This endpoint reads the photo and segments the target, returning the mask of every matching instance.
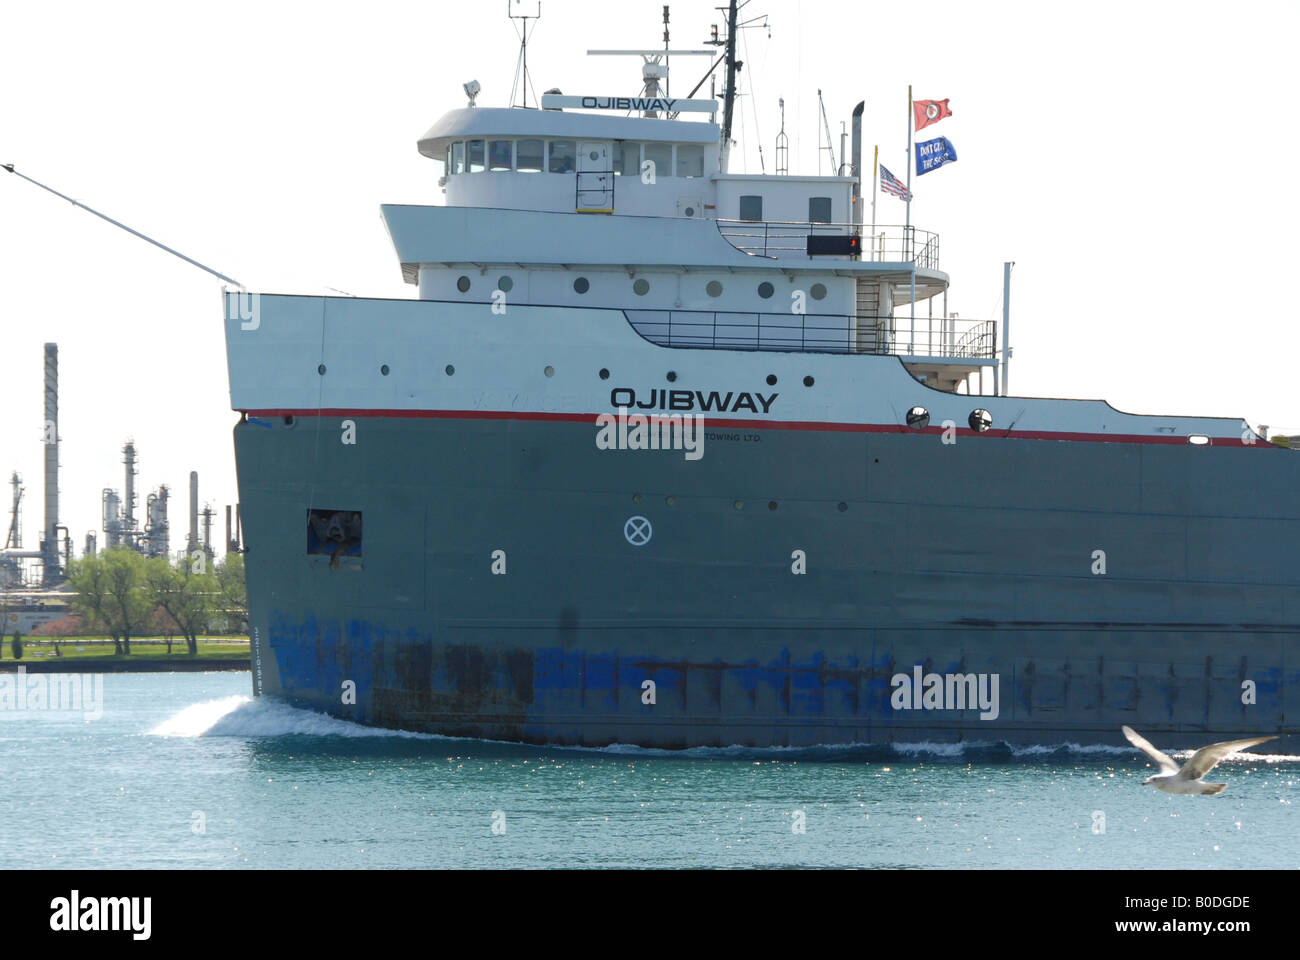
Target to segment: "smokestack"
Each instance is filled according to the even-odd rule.
[[[855,108],[852,115],[852,166],[849,174],[855,179],[852,188],[852,222],[859,227],[863,222],[861,180],[862,176],[862,118],[866,101],[861,101]]]
[[[187,553],[191,553],[198,547],[198,475],[196,471],[192,471],[190,475],[190,493],[189,532],[187,542]]]
[[[45,484],[43,537],[41,548],[43,569],[43,580],[46,585],[54,584],[62,578],[58,552],[57,533],[59,507],[58,500],[59,439],[58,434],[58,348],[56,343],[45,343],[44,348],[44,421],[43,439],[45,446],[44,480]]]
[[[136,501],[135,488],[134,490],[136,472],[135,468],[136,456],[133,442],[128,441],[123,448],[125,471],[125,480],[123,506],[125,525],[128,530],[134,530],[135,526],[134,510]]]

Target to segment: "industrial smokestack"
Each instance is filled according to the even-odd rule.
[[[861,101],[855,108],[852,115],[852,165],[849,175],[855,179],[852,188],[852,221],[854,225],[860,226],[863,222],[861,178],[862,180],[862,119],[865,105],[865,101]]]
[[[134,443],[128,440],[123,449],[125,472],[125,479],[123,504],[124,522],[127,529],[133,531],[135,527],[134,509],[136,504],[135,485],[135,477],[137,472],[135,468],[136,458]]]
[[[196,471],[191,471],[190,478],[189,521],[189,531],[187,541],[187,554],[192,553],[198,546],[198,475]]]
[[[45,447],[44,480],[45,484],[43,536],[41,547],[44,583],[48,586],[59,582],[62,573],[59,561],[57,533],[59,508],[58,496],[59,441],[58,432],[58,348],[56,343],[45,343],[44,348],[44,417],[43,440]]]

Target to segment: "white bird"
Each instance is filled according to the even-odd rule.
[[[1181,768],[1176,761],[1156,748],[1148,741],[1125,724],[1121,729],[1129,742],[1149,756],[1163,771],[1145,780],[1142,785],[1153,785],[1165,792],[1175,794],[1194,794],[1215,795],[1226,789],[1227,783],[1204,783],[1201,778],[1212,770],[1222,759],[1228,755],[1276,738],[1272,736],[1250,739],[1219,742],[1200,748]]]

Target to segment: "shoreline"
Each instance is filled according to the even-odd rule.
[[[96,658],[74,658],[31,661],[25,660],[7,660],[0,662],[0,673],[17,673],[20,667],[27,667],[26,673],[147,673],[170,672],[247,671],[251,669],[249,659],[228,658],[195,659],[139,657],[134,656],[129,660],[100,660]]]

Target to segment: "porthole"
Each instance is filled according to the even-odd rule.
[[[819,301],[824,299],[827,294],[827,289],[825,285],[821,283],[814,283],[810,289],[810,293],[813,299]]]
[[[708,283],[706,287],[706,291],[709,296],[715,298],[720,297],[723,291],[723,287],[720,281],[714,280]]]
[[[1196,445],[1210,445],[1210,438],[1205,435],[1191,435],[1187,437],[1189,444]]]
[[[602,368],[599,372],[599,378],[603,380],[608,379],[610,374],[608,369]]]
[[[289,427],[294,427],[296,420],[294,415],[284,415],[283,420],[284,426]]]
[[[670,382],[675,382],[677,379],[677,373],[674,371],[669,371],[666,375],[666,379]]]
[[[638,493],[634,493],[632,498],[634,503],[640,504],[642,499],[642,495]]]
[[[589,159],[593,161],[597,161],[599,159],[600,155],[598,151],[593,150],[589,152]]]
[[[744,502],[741,500],[737,500],[733,502],[733,508],[738,511],[743,510]]]
[[[766,378],[766,383],[770,386],[776,385],[777,381],[777,377],[773,374],[769,374]]]
[[[914,406],[907,412],[906,419],[907,425],[911,428],[918,431],[923,431],[928,427],[930,420],[930,415],[926,408],[919,406]]]
[[[469,291],[471,284],[470,280],[467,276],[461,275],[457,281],[457,289],[463,293]]]
[[[553,366],[547,365],[544,369],[544,375],[549,378],[549,377],[553,377],[555,371]]]
[[[668,496],[665,500],[666,505],[671,507],[675,505],[675,496]]]
[[[448,364],[445,368],[446,375],[451,376],[455,374],[455,370],[454,365]]]
[[[837,509],[841,512],[847,512],[847,504],[844,502],[839,502],[837,505]]]
[[[497,286],[500,291],[505,292],[511,291],[513,287],[513,281],[511,277],[507,276],[503,276],[499,278]]]
[[[326,367],[323,363],[317,366],[317,370],[318,374],[323,376],[326,372]]]
[[[774,294],[774,286],[769,282],[764,281],[758,285],[757,291],[759,296],[764,299],[770,299]]]
[[[382,364],[380,370],[382,376],[388,376],[390,372],[390,367],[386,364]]]
[[[771,512],[777,510],[778,506],[777,501],[769,501],[768,508]]]
[[[643,296],[648,293],[650,286],[648,281],[643,278],[638,278],[633,285],[633,290],[636,295]]]
[[[992,424],[992,416],[986,409],[978,408],[972,411],[968,419],[969,426],[973,431],[980,432],[985,432],[989,430]]]
[[[577,277],[573,283],[573,288],[579,295],[587,293],[590,287],[589,280],[584,277]]]
[[[814,378],[811,376],[805,376],[803,379],[803,383],[805,387],[812,387],[814,384]]]

